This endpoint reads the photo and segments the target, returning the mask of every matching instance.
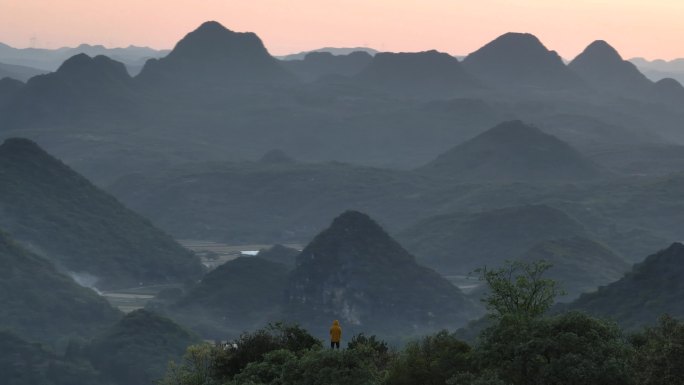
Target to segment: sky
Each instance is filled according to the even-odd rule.
[[[468,54],[505,32],[527,32],[535,34],[550,49],[555,50],[570,60],[596,39],[606,40],[626,58],[671,59],[684,57],[684,0],[108,0],[0,0],[0,42],[17,47],[56,48],[84,43],[118,47],[131,45],[170,48],[186,34],[207,20],[215,20],[235,31],[250,31],[258,34],[272,54],[279,55],[309,50],[326,46],[343,47],[369,47],[384,51],[419,51],[435,49],[457,55]]]

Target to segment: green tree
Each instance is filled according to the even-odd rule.
[[[660,318],[659,323],[656,327],[647,328],[642,332],[631,337],[631,341],[635,347],[636,353],[634,362],[635,376],[638,384],[647,385],[684,384],[684,323],[666,315]]]
[[[499,378],[498,374],[492,370],[486,370],[480,373],[466,372],[459,373],[454,376],[445,382],[448,385],[508,385],[508,383]]]
[[[418,341],[410,342],[391,365],[386,384],[391,385],[411,385],[415,384],[432,385],[442,385],[456,374],[470,370],[470,359],[471,347],[466,343],[457,339],[446,331],[442,331],[436,334],[424,337]]]
[[[389,364],[394,357],[393,353],[386,342],[376,337],[375,335],[367,336],[363,333],[358,334],[353,336],[351,340],[348,342],[347,349],[352,350],[360,350],[367,351],[372,356],[373,364],[380,370],[386,370]]]
[[[188,347],[180,363],[170,362],[166,373],[163,379],[158,382],[159,385],[211,385],[216,383],[213,379],[212,371],[213,363],[216,353],[216,347],[205,343]]]
[[[266,353],[262,361],[249,363],[243,371],[235,376],[230,385],[244,385],[248,384],[271,385],[378,385],[382,382],[383,372],[373,365],[372,350],[366,346],[360,346],[356,348],[339,351],[333,351],[326,349],[315,349],[304,352],[299,356],[291,351],[283,349]]]
[[[497,371],[499,378],[516,385],[624,385],[632,383],[631,378],[630,361],[632,350],[615,323],[599,320],[577,312],[571,312],[552,317],[522,318],[512,315],[505,315],[494,325],[482,333],[476,355],[476,360],[480,369]]]
[[[542,276],[552,265],[544,261],[530,263],[515,261],[507,261],[504,267],[497,269],[482,268],[475,271],[480,274],[480,279],[486,282],[490,290],[483,300],[494,317],[510,316],[523,317],[536,317],[545,313],[554,302],[555,298],[563,293],[557,282]]]
[[[321,348],[323,344],[300,326],[281,323],[276,323],[249,333],[245,333],[235,340],[227,344],[224,349],[218,350],[215,358],[213,371],[215,378],[221,381],[230,380],[244,369],[248,364],[262,361],[267,353],[277,350],[284,349],[298,354],[307,350]]]

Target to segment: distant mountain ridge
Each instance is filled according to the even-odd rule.
[[[500,124],[438,156],[435,160],[420,168],[419,171],[431,174],[447,176],[468,181],[533,181],[586,180],[598,177],[601,172],[592,162],[586,159],[576,150],[566,143],[557,138],[521,121],[509,121]]]
[[[643,58],[632,58],[628,60],[635,64],[643,74],[647,76],[651,80],[656,82],[665,78],[673,78],[684,85],[684,58],[675,59],[667,61],[665,60],[652,60],[650,61]]]
[[[64,122],[63,118],[78,115],[86,116],[106,112],[130,112],[136,108],[132,79],[123,64],[104,56],[91,57],[85,54],[78,54],[68,59],[54,72],[33,77],[20,89],[15,92],[13,97],[5,105],[5,110],[0,106],[0,123],[4,123],[9,127],[24,127],[50,125]]]
[[[4,63],[28,67],[44,72],[53,72],[66,60],[71,57],[82,53],[91,56],[103,55],[124,63],[131,75],[136,75],[140,70],[146,60],[163,56],[170,52],[167,50],[158,50],[147,47],[142,47],[132,46],[116,48],[108,48],[101,45],[96,45],[82,44],[76,47],[64,47],[55,49],[35,48],[14,48],[8,45],[0,43],[0,63]]]
[[[0,62],[0,79],[6,78],[10,78],[25,82],[29,79],[35,76],[46,73],[47,71],[34,68],[26,66],[7,64]]]
[[[638,70],[636,66],[628,61],[624,60],[616,50],[606,42],[602,40],[597,40],[592,43],[567,66],[576,73],[591,86],[606,89],[613,92],[632,92],[644,95],[652,85],[652,82]]]
[[[364,84],[393,92],[399,92],[414,97],[424,95],[436,96],[449,95],[454,95],[464,91],[479,87],[479,81],[464,71],[460,62],[455,58],[447,54],[433,50],[424,52],[410,53],[379,53],[375,55],[369,65],[357,75],[356,79]]]
[[[295,78],[282,67],[280,63],[268,53],[259,37],[253,33],[243,33],[233,32],[215,21],[210,21],[203,24],[180,40],[169,54],[162,58],[149,60],[143,68],[137,79],[144,82],[161,82],[166,81],[179,82],[190,81],[224,83],[259,82],[263,83],[272,82],[289,82]]]
[[[446,275],[466,275],[478,268],[486,266],[498,266],[508,259],[516,259],[541,242],[572,237],[588,237],[587,231],[583,225],[563,211],[547,205],[526,205],[469,213],[453,213],[434,216],[419,221],[398,233],[397,237],[418,259],[422,263]]]
[[[373,56],[380,51],[374,49],[366,47],[323,47],[325,48],[316,49],[308,51],[304,51],[297,53],[287,55],[277,56],[278,59],[287,61],[292,60],[302,60],[308,55],[312,53],[329,53],[336,56],[344,55],[348,55],[355,52],[365,52],[372,56]]]
[[[328,52],[310,52],[302,59],[285,60],[281,61],[283,66],[295,74],[301,79],[305,81],[313,81],[318,80],[327,76],[340,76],[351,77],[356,75],[367,66],[374,59],[371,55],[364,51],[356,51],[345,55],[334,55]]]
[[[561,58],[555,51],[548,50],[534,35],[525,33],[506,33],[466,57],[462,62],[466,70],[493,87],[511,86],[518,87],[564,88],[581,86],[579,79],[566,67]]]

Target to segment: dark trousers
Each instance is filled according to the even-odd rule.
[[[340,342],[339,341],[335,342],[331,341],[331,349],[339,349],[340,345]]]

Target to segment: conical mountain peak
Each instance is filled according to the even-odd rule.
[[[528,33],[512,33],[502,35],[466,57],[463,62],[466,70],[494,86],[537,87],[551,88],[558,87],[576,87],[578,83],[576,76],[567,68],[558,54],[554,51],[548,50],[536,36]]]
[[[363,330],[374,333],[408,335],[418,329],[428,330],[440,329],[448,325],[464,321],[473,315],[473,309],[457,288],[435,272],[416,263],[414,257],[389,236],[378,224],[367,215],[356,211],[347,211],[333,220],[329,228],[320,233],[298,256],[296,267],[289,277],[287,313],[295,320],[318,330],[326,319],[339,319],[351,332]]]
[[[540,129],[533,125],[529,125],[520,120],[514,120],[510,121],[504,122],[490,129],[483,134],[484,137],[505,137],[519,139],[529,139],[530,136],[546,135]]]
[[[195,31],[196,32],[201,32],[222,31],[229,31],[227,28],[220,23],[216,21],[210,20],[212,21],[207,21],[201,24]]]
[[[680,104],[684,101],[684,87],[681,83],[674,79],[670,78],[664,78],[654,83],[653,88],[653,92],[655,97],[667,103]]]
[[[622,61],[623,59],[616,49],[609,44],[603,40],[596,40],[589,45],[585,49],[581,55],[588,55],[605,60]]]
[[[546,49],[540,40],[535,35],[528,33],[509,32],[500,36],[488,44],[489,47],[497,46],[504,47],[525,48],[528,53],[533,50],[541,51]]]
[[[426,172],[467,180],[508,181],[555,180],[577,180],[594,178],[600,174],[598,168],[565,142],[557,138],[521,121],[516,120],[502,123],[440,155],[433,161],[422,168]]]
[[[38,156],[55,161],[57,161],[49,155],[39,146],[33,141],[29,139],[17,137],[6,139],[0,146],[0,156],[5,156],[20,157],[28,159]]]
[[[637,68],[633,63],[623,60],[618,51],[606,42],[602,40],[597,40],[592,43],[567,66],[587,82],[590,86],[602,88],[609,91],[622,93],[626,91],[642,93],[646,91],[652,84]]]
[[[126,80],[131,79],[124,64],[114,60],[106,56],[102,55],[91,57],[84,53],[79,53],[66,60],[58,69],[56,73],[60,75],[64,75],[73,78],[85,80],[89,80],[106,78],[122,80]]]
[[[322,232],[303,250],[298,259],[298,265],[309,258],[313,259],[317,256],[326,255],[332,259],[340,261],[347,260],[356,260],[360,258],[371,258],[376,262],[386,263],[405,262],[413,262],[414,258],[384,231],[382,227],[367,215],[357,211],[349,211],[345,212],[333,220],[332,224]]]
[[[247,52],[268,54],[261,40],[253,33],[240,33],[232,31],[215,21],[210,21],[204,23],[199,27],[186,35],[183,39],[179,41],[174,49],[168,56],[194,54],[209,55],[219,57],[231,53],[246,53],[239,51],[247,50]]]
[[[625,67],[624,63],[626,63],[616,49],[605,41],[601,40],[596,40],[586,47],[569,65],[572,68],[581,73],[586,67],[593,67],[600,68],[604,70],[609,70],[613,69],[617,66],[621,66]]]
[[[489,54],[506,55],[517,57],[533,59],[536,57],[543,57],[549,55],[553,56],[554,51],[549,51],[535,35],[528,33],[509,32],[500,36],[468,56],[467,60],[472,60],[480,56],[485,56]]]
[[[337,232],[338,231],[347,234],[353,234],[354,231],[359,232],[369,232],[369,235],[377,235],[389,237],[379,225],[367,215],[357,211],[349,210],[334,219],[329,229],[331,231]]]
[[[145,65],[139,76],[140,79],[159,81],[163,79],[168,81],[175,80],[197,81],[214,83],[218,82],[267,81],[287,81],[292,79],[291,75],[281,67],[277,61],[269,54],[260,38],[256,34],[249,32],[233,32],[214,20],[204,23],[179,41],[169,55],[160,59],[151,59]]]
[[[678,89],[683,89],[684,87],[680,82],[675,79],[671,78],[663,78],[655,83],[656,86],[665,88]]]

